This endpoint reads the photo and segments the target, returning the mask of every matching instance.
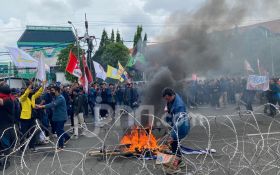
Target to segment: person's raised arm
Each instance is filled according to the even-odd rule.
[[[31,80],[29,87],[28,85],[28,87],[25,91],[23,95],[20,96],[19,100],[20,102],[25,101],[28,97],[29,93],[30,94],[32,87],[33,84]]]

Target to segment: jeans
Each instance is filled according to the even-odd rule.
[[[173,127],[171,131],[171,135],[173,142],[172,140],[171,147],[172,153],[177,156],[181,156],[180,141],[185,137],[186,137],[189,132],[190,128],[189,119],[185,117],[178,120]]]
[[[43,128],[42,128],[45,133],[45,134],[47,137],[50,136],[50,133],[48,129],[49,127],[49,119],[47,114],[45,112],[44,115],[42,117],[41,122],[43,126]]]
[[[91,110],[93,118],[94,120],[95,116],[94,110],[95,104],[96,103],[89,101],[89,102],[89,106]]]
[[[55,132],[56,132],[59,139],[58,144],[59,148],[63,148],[64,147],[64,143],[65,141],[70,139],[70,136],[66,133],[65,133],[64,129],[64,125],[66,121],[56,121],[52,122],[54,123]]]

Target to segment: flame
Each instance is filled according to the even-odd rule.
[[[124,135],[120,142],[123,145],[129,145],[122,150],[125,152],[142,152],[146,150],[154,151],[158,151],[160,148],[157,143],[157,141],[155,137],[151,132],[151,129],[147,129],[141,128],[137,126],[134,126],[131,130]]]

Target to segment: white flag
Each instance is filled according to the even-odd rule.
[[[21,68],[37,68],[38,66],[38,61],[22,50],[18,48],[9,47],[5,47],[7,48],[9,53],[10,53],[11,58],[16,67]]]
[[[39,57],[39,61],[37,69],[37,73],[36,78],[42,81],[45,81],[46,79],[46,69],[44,61],[44,57],[43,59],[41,55],[39,56],[37,57]]]
[[[96,75],[96,77],[101,79],[106,80],[107,74],[104,70],[104,68],[98,63],[94,61],[93,62]]]
[[[248,61],[246,59],[244,62],[246,72],[247,71],[249,71],[253,73],[255,72]]]

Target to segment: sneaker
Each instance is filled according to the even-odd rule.
[[[50,141],[50,138],[49,137],[45,137],[45,141]]]
[[[70,141],[71,137],[67,138],[69,139],[65,139],[64,144],[66,144]]]
[[[63,151],[63,148],[59,147],[56,149],[56,153],[57,152]]]
[[[75,133],[74,132],[74,128],[72,129],[68,132],[71,134]],[[70,127],[72,128],[72,126]]]
[[[84,131],[79,135],[84,136],[86,135],[86,131]]]
[[[71,139],[77,140],[75,139],[78,139],[78,135],[73,135],[72,134]]]
[[[37,148],[30,148],[30,151],[34,153],[37,153],[38,152]]]
[[[46,139],[47,140],[43,140],[42,143],[44,145],[48,144],[50,141]]]

